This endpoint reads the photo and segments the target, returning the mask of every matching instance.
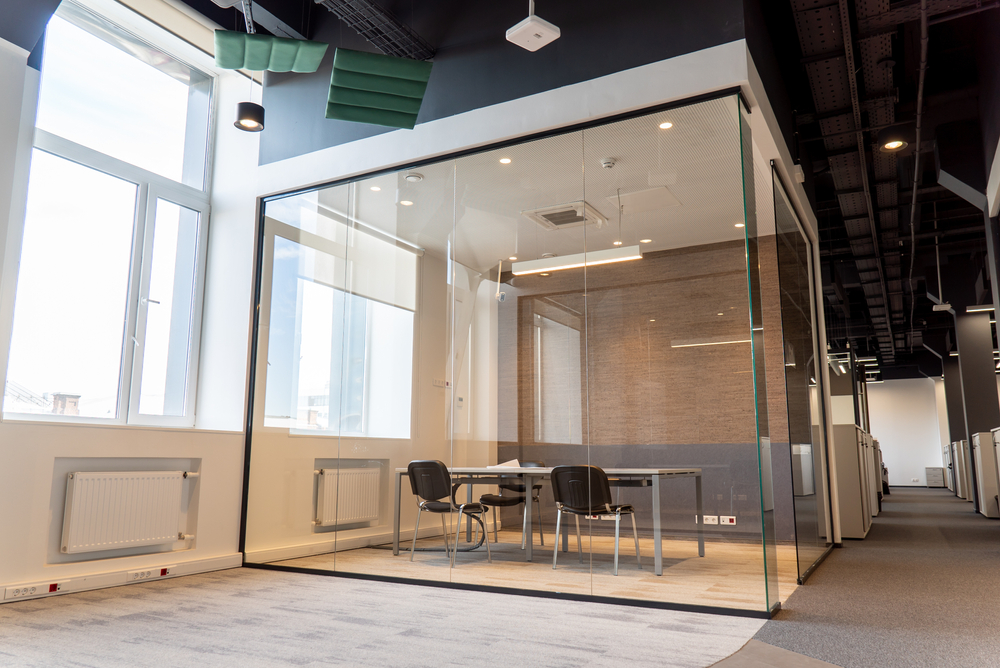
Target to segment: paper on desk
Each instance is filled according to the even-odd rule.
[[[496,465],[490,465],[486,468],[520,468],[520,463],[516,458]]]

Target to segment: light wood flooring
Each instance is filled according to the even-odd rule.
[[[282,565],[393,577],[622,598],[761,611],[767,608],[762,547],[758,544],[706,542],[704,558],[698,557],[696,541],[664,539],[663,544],[663,576],[653,574],[653,541],[641,538],[642,569],[638,569],[632,537],[623,533],[620,548],[618,577],[613,575],[613,537],[583,535],[583,564],[578,559],[575,535],[570,536],[570,552],[560,552],[557,570],[552,569],[551,535],[546,536],[546,546],[542,548],[536,537],[533,562],[526,562],[520,546],[520,531],[499,531],[499,543],[491,543],[493,562],[488,563],[485,545],[474,551],[458,553],[456,567],[451,570],[441,536],[418,541],[414,561],[410,562],[409,543],[401,544],[400,554],[394,557],[390,546],[363,548],[274,562]],[[794,546],[779,545],[775,548],[778,564],[777,599],[783,603],[796,587]],[[459,550],[471,545],[462,541]]]

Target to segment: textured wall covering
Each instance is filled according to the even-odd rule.
[[[635,262],[555,272],[548,276],[505,277],[507,300],[499,309],[499,459],[543,460],[548,465],[589,462],[603,467],[697,466],[704,469],[705,513],[740,515],[740,533],[760,533],[760,501],[753,374],[749,343],[692,344],[750,340],[745,245],[737,241],[652,253]],[[774,237],[761,239],[761,298],[765,332],[767,392],[772,440],[776,513],[789,519],[777,525],[779,541],[792,539],[787,426],[778,288]],[[691,530],[687,519],[695,511],[690,488],[681,483],[664,489],[665,513],[674,529]],[[538,349],[537,317],[581,329],[580,343],[570,350],[554,350],[551,343]],[[579,441],[549,442],[539,439],[538,421],[551,417],[579,419]],[[565,360],[580,357],[578,370],[543,363],[549,356]],[[648,494],[632,493],[630,502],[648,508]],[[579,411],[568,411],[563,404],[574,395],[581,404]],[[537,369],[548,375],[538,393]],[[561,374],[554,382],[550,375],[559,368]]]

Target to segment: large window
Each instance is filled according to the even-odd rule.
[[[3,410],[5,417],[30,416],[35,419],[90,420],[192,426],[208,215],[207,174],[212,78],[76,3],[64,1],[47,27],[12,334]]]

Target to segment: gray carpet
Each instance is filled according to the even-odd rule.
[[[795,590],[775,619],[768,621],[756,635],[755,639],[847,668],[975,667],[1000,665],[1000,520],[991,520],[974,513],[972,504],[958,499],[946,489],[893,488],[870,532],[864,541],[845,541],[845,547],[834,551],[802,588]]]
[[[252,668],[258,666],[565,666],[646,666],[702,668],[738,651],[762,625],[763,620],[453,590],[247,569],[234,570],[0,605],[0,666],[31,666],[89,668],[193,666]]]

